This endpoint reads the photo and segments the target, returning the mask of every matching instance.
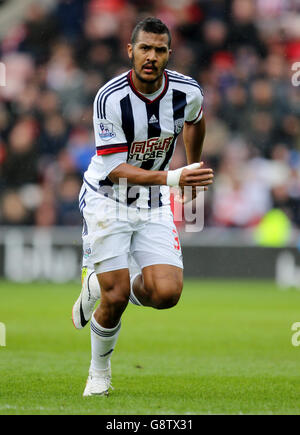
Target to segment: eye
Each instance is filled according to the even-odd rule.
[[[161,48],[158,48],[155,50],[159,53],[165,53],[166,52],[166,48],[164,47],[159,47]]]

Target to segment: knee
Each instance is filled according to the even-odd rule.
[[[102,291],[101,296],[102,301],[101,302],[107,306],[112,307],[110,308],[114,311],[123,311],[126,307],[128,303],[129,299],[130,292],[130,288],[126,286],[118,285],[116,285],[111,288],[108,288],[104,290],[106,291]]]
[[[176,306],[180,298],[182,290],[182,283],[178,282],[171,285],[161,285],[156,288],[153,292],[153,304],[156,309],[168,309]]]

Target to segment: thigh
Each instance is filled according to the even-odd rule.
[[[156,264],[144,267],[142,271],[143,279],[144,284],[145,288],[150,289],[159,293],[174,293],[180,295],[182,290],[183,284],[183,269],[179,267],[174,266],[167,264]]]
[[[122,255],[120,256],[105,260],[95,266],[95,272],[101,288],[101,299],[104,299],[108,296],[113,299],[110,301],[113,303],[120,301],[127,302],[129,297],[130,291],[130,279],[128,265],[128,255]]]
[[[176,305],[180,298],[183,286],[183,272],[182,268],[165,264],[157,264],[145,267],[142,271],[142,283],[144,294],[144,300],[147,301],[148,305],[158,309],[170,308]]]
[[[122,296],[128,299],[130,291],[130,279],[128,267],[123,269],[119,269],[105,272],[97,274],[98,281],[101,287],[102,296],[108,293],[114,293],[117,298]]]

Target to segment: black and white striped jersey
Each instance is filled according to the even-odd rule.
[[[177,138],[183,128],[185,122],[196,123],[202,118],[203,110],[203,92],[198,83],[192,78],[170,70],[164,70],[164,86],[160,94],[154,99],[148,99],[135,88],[132,79],[132,71],[124,73],[110,81],[99,90],[94,102],[94,114],[93,118],[96,146],[96,152],[84,176],[85,181],[93,188],[101,193],[101,187],[114,186],[109,179],[104,157],[113,153],[123,153],[125,162],[132,165],[148,170],[168,170],[175,149]],[[169,186],[142,186],[137,196],[136,206],[143,208],[162,206],[170,203]],[[132,197],[128,204],[135,202]]]

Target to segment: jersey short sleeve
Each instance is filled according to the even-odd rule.
[[[108,98],[104,106],[102,103],[101,90],[96,97],[94,104],[93,120],[96,146],[96,152],[98,156],[116,153],[128,152],[128,146],[122,126],[120,113],[119,102],[112,98]]]
[[[195,124],[200,121],[203,115],[203,95],[202,91],[200,87],[192,86],[187,98],[187,102],[185,114],[185,121],[190,124]]]

